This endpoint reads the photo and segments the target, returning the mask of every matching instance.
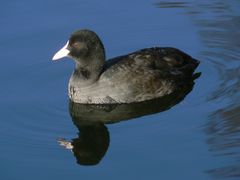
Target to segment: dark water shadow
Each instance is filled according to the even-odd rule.
[[[167,1],[160,1],[162,2],[158,2],[154,4],[156,7],[161,8],[184,8],[189,6],[189,2],[183,1],[171,1],[173,2]]]
[[[190,3],[176,1],[169,3],[174,5],[174,2],[181,5],[177,8],[181,8],[183,14],[190,18],[194,24],[198,27],[198,34],[203,45],[203,49],[201,52],[201,56],[217,73],[217,81],[214,82],[215,88],[207,96],[206,101],[210,103],[216,103],[221,102],[222,106],[221,108],[212,110],[204,127],[207,137],[206,141],[213,156],[224,159],[228,159],[229,163],[223,164],[206,171],[213,178],[240,178],[240,96],[240,50],[240,42],[238,37],[240,37],[240,10],[239,12],[240,3],[236,1],[226,1],[216,0],[214,1],[187,1]],[[162,8],[167,6],[163,3],[158,3],[157,7]],[[210,72],[206,75],[213,79],[214,74]],[[169,4],[167,8],[172,8]]]
[[[72,151],[76,159],[78,164],[85,165],[95,165],[99,163],[104,156],[108,148],[110,140],[110,133],[107,128],[106,124],[110,124],[133,119],[143,116],[165,111],[171,108],[183,100],[187,94],[191,91],[195,83],[191,80],[179,89],[171,94],[165,96],[157,99],[152,100],[139,103],[125,104],[96,105],[90,105],[74,103],[70,101],[69,104],[69,111],[72,118],[73,123],[79,129],[78,136],[70,141],[63,139],[59,139],[58,141],[60,145],[64,146]]]
[[[229,163],[223,164],[211,169],[207,170],[207,173],[213,178],[240,178],[240,119],[240,75],[240,42],[237,38],[240,34],[240,11],[236,12],[235,10],[237,4],[225,1],[217,0],[213,2],[197,3],[192,6],[198,13],[191,17],[194,22],[199,28],[199,35],[205,48],[201,53],[203,57],[216,70],[218,77],[218,81],[216,81],[215,88],[207,97],[207,101],[211,103],[216,103],[221,102],[222,106],[221,108],[212,110],[204,127],[207,137],[206,141],[211,152],[214,157],[218,157],[220,159],[227,159]],[[208,75],[211,79],[211,74]],[[238,5],[240,7],[239,2]]]
[[[223,166],[208,170],[207,173],[208,173],[215,178],[227,178],[240,177],[240,120],[240,106],[233,107],[220,109],[213,113],[209,116],[209,120],[205,127],[205,131],[207,135],[207,143],[209,147],[209,151],[211,151],[216,156],[228,158],[230,163]]]

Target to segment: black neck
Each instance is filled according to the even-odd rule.
[[[74,72],[72,76],[72,80],[76,82],[73,83],[81,83],[82,86],[85,86],[90,85],[98,80],[99,77],[102,71],[105,61],[105,53],[104,48],[100,40],[98,44],[94,49],[92,49],[88,51],[92,53],[83,56],[72,58],[75,60],[76,64]]]
[[[80,83],[84,86],[85,85],[90,85],[98,80],[99,77],[102,70],[103,64],[105,63],[99,64],[100,63],[96,64],[87,65],[83,66],[82,64],[76,63],[76,66],[72,76],[72,80]]]

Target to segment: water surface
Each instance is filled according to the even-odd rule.
[[[0,36],[1,62],[0,71],[1,93],[0,111],[2,116],[0,132],[1,147],[0,152],[0,179],[63,179],[81,178],[86,179],[201,179],[239,179],[240,175],[240,122],[240,96],[239,92],[240,82],[240,40],[240,3],[236,0],[223,2],[219,0],[198,2],[189,0],[183,1],[98,1],[94,0],[86,1],[37,1],[23,0],[2,2],[0,9],[1,32]],[[127,111],[117,111],[119,107],[98,107],[94,112],[126,112],[120,115],[127,115],[120,120],[95,124],[93,121],[87,126],[74,120],[67,96],[67,82],[74,66],[72,61],[67,59],[57,62],[51,62],[51,57],[67,40],[71,32],[80,28],[87,28],[96,31],[104,43],[108,58],[128,53],[142,48],[156,46],[171,46],[181,49],[202,62],[196,71],[202,72],[201,77],[196,80],[193,89],[178,101],[168,101],[170,105],[162,109],[152,109],[150,105],[142,106],[142,114],[137,113],[128,120]],[[90,163],[81,163],[75,153],[59,145],[60,140],[66,142],[74,142],[85,157],[94,157]],[[102,117],[96,113],[96,118]]]

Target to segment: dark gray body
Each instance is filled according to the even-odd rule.
[[[148,48],[150,49],[145,49],[123,56],[108,60],[102,66],[100,72],[94,80],[95,81],[88,81],[88,71],[84,72],[84,67],[80,73],[79,68],[76,68],[71,77],[69,84],[69,96],[72,101],[76,103],[89,104],[105,104],[126,103],[139,102],[156,98],[158,98],[171,93],[189,82],[189,80],[193,78],[193,73],[199,62],[188,55],[177,49],[173,48]]]

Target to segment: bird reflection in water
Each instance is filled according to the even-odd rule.
[[[60,139],[57,141],[61,144],[60,145],[64,146],[72,151],[77,160],[77,163],[83,165],[93,165],[98,164],[104,155],[108,148],[109,144],[109,133],[107,128],[103,123],[99,122],[93,122],[87,123],[79,121],[78,122],[78,118],[74,119],[76,117],[72,117],[74,122],[78,129],[79,130],[78,137],[73,139],[72,140],[71,142],[67,141],[64,139]]]
[[[89,105],[75,103],[71,101],[69,103],[69,111],[73,122],[78,129],[78,137],[68,141],[64,139],[58,139],[59,144],[72,151],[76,159],[78,164],[83,165],[95,165],[99,163],[104,156],[109,146],[110,138],[110,134],[105,124],[116,123],[121,121],[133,119],[139,117],[156,113],[164,111],[169,109],[183,100],[186,95],[191,91],[194,85],[194,80],[200,76],[200,73],[196,73],[194,79],[189,80],[179,89],[171,94],[164,96],[160,98],[142,102],[141,103],[123,104],[109,104],[99,105],[87,104]]]

